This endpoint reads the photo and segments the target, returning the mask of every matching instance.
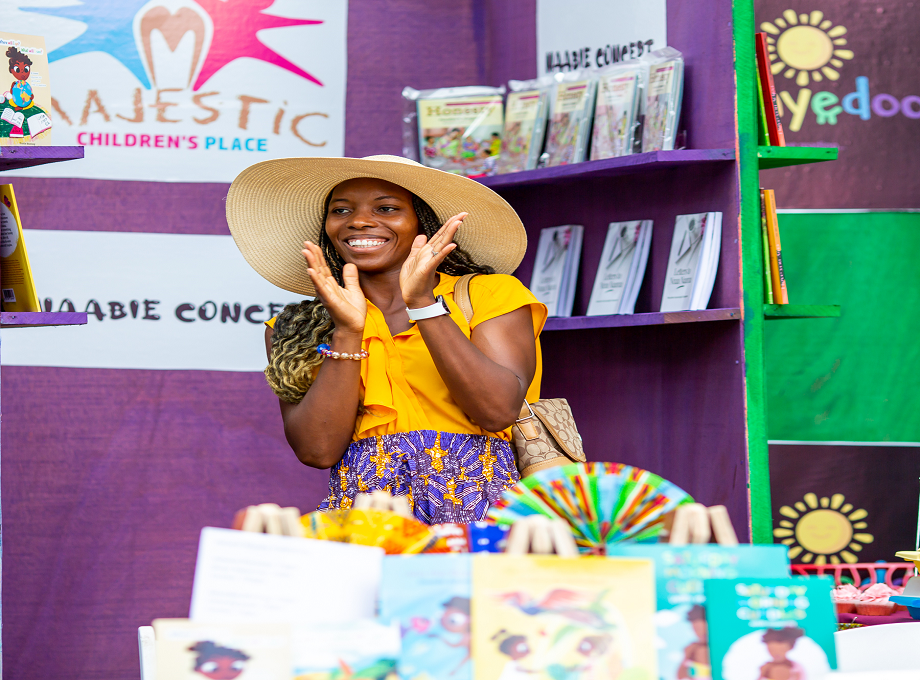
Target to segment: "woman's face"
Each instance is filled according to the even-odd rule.
[[[412,204],[412,195],[408,190],[386,181],[372,178],[358,178],[341,183],[333,190],[326,219],[326,233],[333,246],[346,263],[354,263],[361,272],[380,272],[400,268],[408,256],[414,239],[419,233],[418,219]]]

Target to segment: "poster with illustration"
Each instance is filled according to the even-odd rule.
[[[550,556],[475,555],[473,561],[473,638],[475,677],[480,680],[653,680],[657,675],[653,620],[654,602],[654,581],[652,564],[649,560],[584,557],[574,560]]]
[[[789,563],[785,545],[746,545],[734,546],[706,545],[671,546],[667,545],[645,545],[622,542],[608,546],[608,556],[653,559],[655,564],[657,610],[655,616],[655,626],[659,641],[658,656],[659,679],[664,680],[682,680],[686,678],[705,678],[710,676],[708,633],[704,579],[764,578],[781,578],[789,576]]]
[[[51,145],[51,96],[48,58],[43,37],[0,32],[0,49],[8,71],[5,84],[0,89],[0,146],[21,145]]]
[[[712,677],[716,680],[819,680],[836,667],[834,636],[837,620],[830,594],[834,584],[832,577],[793,577],[778,579],[758,579],[707,580],[704,585],[712,666]]]
[[[380,599],[380,620],[398,626],[401,634],[402,646],[398,666],[400,680],[470,680],[472,676],[471,645],[471,556],[467,554],[433,554],[407,557],[401,556],[384,557]]]
[[[183,619],[157,619],[152,622],[156,638],[156,680],[277,680],[289,680],[292,676],[291,626],[283,624],[202,624]]]
[[[482,175],[493,167],[501,148],[503,121],[503,99],[500,94],[433,98],[420,97],[417,102],[420,152],[421,162],[427,166],[454,173],[469,176]]]
[[[393,626],[385,626],[370,619],[330,625],[315,623],[307,625],[295,625],[292,630],[293,652],[293,680],[398,680],[396,670],[400,647],[399,630]]]
[[[590,158],[592,160],[623,156],[632,152],[639,100],[641,67],[637,66],[619,67],[599,76]]]

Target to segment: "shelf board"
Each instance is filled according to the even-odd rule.
[[[475,179],[481,183],[494,189],[561,183],[601,177],[608,177],[675,167],[690,167],[702,164],[734,161],[734,149],[689,149],[640,153],[620,157],[524,171]]]
[[[85,325],[87,321],[87,313],[83,312],[0,312],[0,328],[6,329],[11,328],[52,326],[77,325]]]
[[[796,319],[819,318],[829,318],[840,317],[842,308],[838,305],[806,305],[786,304],[782,305],[766,304],[763,306],[765,319]]]
[[[723,308],[694,311],[659,312],[622,315],[560,317],[548,318],[543,331],[581,330],[587,329],[641,326],[731,320],[740,320],[740,308]]]
[[[0,171],[10,170],[64,161],[80,159],[84,158],[84,146],[32,146],[16,145],[14,146],[0,146]]]
[[[795,165],[837,160],[839,150],[835,147],[790,147],[758,146],[758,160],[760,169],[768,169]]]

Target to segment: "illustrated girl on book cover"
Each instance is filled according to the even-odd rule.
[[[20,143],[33,144],[50,144],[51,120],[46,111],[51,102],[48,90],[47,61],[43,38],[0,33],[0,45],[6,45],[5,55],[8,60],[8,70],[13,80],[9,87],[0,98],[0,144]]]
[[[250,656],[241,650],[220,646],[211,641],[200,641],[188,649],[196,654],[194,672],[212,680],[235,680],[243,673]]]

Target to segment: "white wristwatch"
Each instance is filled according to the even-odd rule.
[[[410,321],[415,322],[443,315],[449,315],[451,311],[442,295],[438,295],[434,304],[422,308],[412,309],[406,308]]]

